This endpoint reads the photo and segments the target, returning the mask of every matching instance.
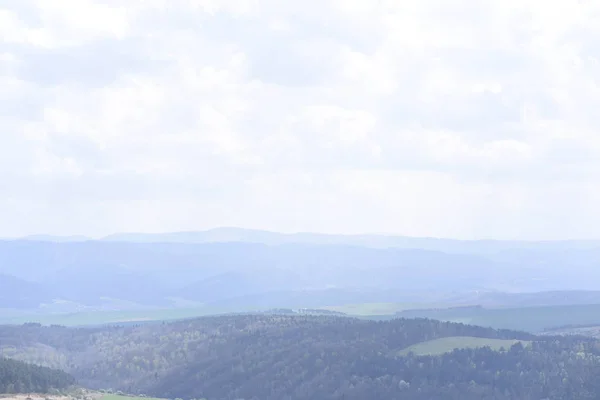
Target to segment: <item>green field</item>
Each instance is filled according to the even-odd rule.
[[[537,333],[563,326],[600,326],[600,304],[584,305],[543,306],[511,308],[485,308],[477,307],[449,308],[443,305],[399,303],[365,303],[324,307],[321,309],[342,312],[351,317],[374,320],[388,320],[394,318],[425,318],[476,325],[487,327],[518,330]],[[20,324],[28,322],[38,322],[46,325],[83,326],[110,324],[126,324],[168,321],[239,312],[247,312],[259,309],[248,306],[244,309],[234,308],[200,307],[190,308],[110,311],[89,311],[64,314],[5,313],[0,311],[0,324]]]
[[[427,355],[438,355],[450,352],[456,349],[489,347],[493,350],[499,351],[503,349],[507,350],[513,345],[519,341],[525,345],[529,344],[528,342],[513,340],[492,339],[473,337],[448,337],[428,341],[416,344],[400,351],[397,355],[406,355],[412,352],[416,355],[420,356]]]
[[[464,308],[429,310],[413,310],[400,312],[397,316],[405,318],[413,318],[420,317],[497,328],[527,331],[537,333],[552,328],[569,325],[589,325],[600,324],[600,304],[586,305],[547,306],[533,307],[507,308]]]
[[[350,304],[334,306],[320,307],[319,308],[327,310],[341,312],[353,316],[394,316],[396,313],[408,310],[422,310],[439,308],[440,309],[445,309],[451,306],[447,303],[424,303],[368,303]]]
[[[582,305],[563,305],[499,308],[463,307],[448,308],[448,305],[393,303],[367,303],[328,307],[326,309],[343,312],[353,316],[365,319],[387,320],[393,318],[426,318],[503,329],[509,329],[539,333],[552,328],[570,325],[600,325],[600,304]]]
[[[0,324],[20,324],[30,322],[37,322],[45,325],[84,326],[108,324],[117,324],[151,322],[175,320],[191,318],[230,312],[229,310],[204,307],[197,308],[165,309],[137,310],[109,311],[91,311],[71,313],[43,314],[23,314],[16,316],[10,315],[0,316]]]
[[[52,314],[32,313],[28,314],[20,313],[0,313],[0,324],[21,324],[29,322],[35,322],[47,325],[53,324],[67,326],[85,326],[109,324],[125,324],[169,321],[206,316],[239,312],[249,312],[259,310],[259,307],[254,307],[249,306],[243,308],[205,307],[161,309],[111,311],[86,311],[70,313],[58,313]],[[403,310],[436,307],[444,307],[441,305],[406,303],[366,303],[327,307],[320,307],[325,310],[342,312],[351,316],[366,319],[384,320],[393,318],[396,313]]]

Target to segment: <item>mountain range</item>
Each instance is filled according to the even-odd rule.
[[[20,240],[62,242],[78,242],[94,240],[116,242],[147,243],[209,243],[232,242],[260,243],[269,245],[290,244],[347,245],[374,248],[398,248],[432,250],[453,253],[495,253],[499,251],[514,249],[530,249],[547,250],[592,249],[600,247],[600,240],[569,240],[537,241],[499,240],[486,239],[478,240],[465,240],[438,238],[412,237],[397,235],[373,234],[349,234],[295,233],[284,233],[261,230],[230,227],[224,227],[200,231],[157,233],[118,233],[94,239],[83,235],[60,236],[54,235],[32,235],[17,239]]]
[[[93,240],[77,236],[69,237],[40,236],[0,241],[0,309],[53,310],[60,306],[72,311],[85,307],[118,309],[152,307],[176,307],[180,304],[237,307],[311,307],[368,302],[431,302],[454,298],[456,302],[480,302],[484,293],[506,293],[552,291],[588,291],[580,297],[587,302],[600,287],[600,241],[527,242],[513,241],[469,241],[374,235],[354,235],[288,234],[229,228],[201,232],[152,234],[120,234]]]

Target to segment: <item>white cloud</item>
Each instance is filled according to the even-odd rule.
[[[291,2],[272,0],[55,0],[8,0],[0,6],[0,182],[0,237],[40,232],[102,234],[123,230],[145,231],[187,230],[232,225],[288,231],[381,232],[435,236],[521,238],[599,237],[600,212],[594,206],[600,196],[600,119],[595,106],[600,101],[599,6],[596,2],[542,1],[409,0],[401,1],[338,0]]]

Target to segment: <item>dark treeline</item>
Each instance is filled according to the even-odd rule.
[[[524,399],[598,399],[600,391],[600,347],[595,340],[582,337],[538,337],[531,334],[422,319],[378,322],[330,316],[241,315],[204,318],[170,323],[134,326],[79,329],[33,325],[0,327],[0,347],[5,355],[19,359],[65,369],[86,386],[171,398],[220,400],[321,399]],[[457,336],[523,340],[526,345],[519,343],[504,351],[493,351],[488,348],[459,350],[436,357],[401,356],[399,351],[414,344],[439,338]]]
[[[19,393],[46,393],[51,389],[63,389],[74,384],[75,382],[74,378],[63,371],[29,364],[14,360],[4,358],[0,358],[0,393],[6,393],[10,394]]]

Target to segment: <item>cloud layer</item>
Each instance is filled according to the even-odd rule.
[[[0,237],[37,233],[101,235],[117,231],[157,231],[190,230],[230,225],[287,231],[376,232],[468,238],[600,238],[600,114],[596,111],[600,98],[600,3],[590,1],[438,0],[309,0],[304,2],[272,0],[4,0],[0,6]]]

